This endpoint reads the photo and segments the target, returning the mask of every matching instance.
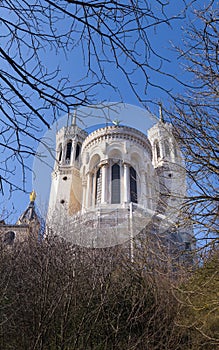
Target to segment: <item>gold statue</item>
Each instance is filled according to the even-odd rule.
[[[33,202],[35,201],[36,197],[36,193],[33,189],[32,192],[30,194],[30,201]]]

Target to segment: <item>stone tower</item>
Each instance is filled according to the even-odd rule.
[[[180,207],[184,198],[186,191],[186,174],[183,159],[181,153],[180,147],[175,138],[173,127],[171,124],[164,122],[162,112],[162,108],[160,108],[160,121],[148,130],[148,137],[151,144],[153,156],[152,164],[153,164],[156,174],[159,180],[159,198],[158,212],[165,212],[169,211],[169,215],[173,216],[175,211]]]
[[[185,172],[180,149],[175,139],[172,125],[164,122],[161,109],[160,112],[160,120],[148,131],[148,135],[130,126],[122,125],[116,121],[108,124],[99,124],[86,131],[76,125],[76,115],[74,115],[70,126],[66,126],[57,132],[56,139],[56,159],[53,171],[47,224],[52,231],[76,244],[88,247],[107,247],[131,241],[139,232],[153,226],[152,232],[161,233],[165,240],[174,241],[181,244],[192,240],[192,235],[184,231],[176,231],[179,209],[184,199],[186,189]]]
[[[132,127],[115,123],[97,125],[93,127],[91,132],[83,130],[76,125],[76,114],[72,120],[71,125],[63,128],[56,134],[56,159],[53,171],[48,216],[48,225],[52,227],[52,230],[77,244],[89,247],[102,247],[111,246],[125,242],[136,235],[153,220],[158,221],[160,226],[167,228],[174,225],[178,214],[178,209],[183,200],[185,185],[185,174],[180,149],[175,140],[172,126],[164,121],[161,112],[160,121],[148,131],[148,137],[142,132]],[[182,234],[173,239],[183,242]]]
[[[71,126],[67,126],[58,131],[56,137],[56,159],[53,172],[52,173],[52,179],[49,204],[49,212],[52,216],[53,212],[61,208],[65,208],[70,216],[81,210],[82,184],[82,180],[80,176],[81,158],[81,151],[82,145],[88,133],[76,125],[76,111],[72,117]]]

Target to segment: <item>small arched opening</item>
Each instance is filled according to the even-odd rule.
[[[62,158],[62,144],[59,144],[58,151],[58,161],[61,162]]]
[[[71,157],[72,145],[72,141],[70,141],[72,140],[68,141],[66,148],[66,155],[65,160],[68,165],[70,162]]]
[[[81,152],[81,144],[79,143],[77,143],[75,157],[76,162],[78,159],[79,161],[79,159]]]

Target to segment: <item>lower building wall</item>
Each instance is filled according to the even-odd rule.
[[[10,225],[2,224],[4,225],[0,225],[0,239],[3,244],[11,245],[18,242],[20,243],[25,241],[31,237],[38,239],[39,227],[34,227],[31,225]]]

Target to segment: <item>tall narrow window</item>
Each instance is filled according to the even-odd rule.
[[[96,187],[95,200],[95,204],[97,204],[101,202],[101,192],[102,178],[101,169],[99,168],[96,174]]]
[[[134,203],[137,203],[138,202],[137,193],[137,174],[134,168],[132,167],[130,167],[130,201]]]
[[[158,141],[156,141],[155,146],[155,148],[157,160],[160,159],[161,155],[160,153],[160,149]]]
[[[72,146],[72,141],[70,141],[67,143],[66,154],[66,163],[70,163],[71,156]]]
[[[75,160],[78,160],[81,152],[81,147],[80,143],[77,143],[75,156]]]
[[[164,140],[164,146],[165,154],[167,157],[170,156],[170,152],[169,141],[168,140]]]
[[[58,161],[61,162],[62,158],[62,144],[59,145],[58,154]]]
[[[120,167],[118,164],[114,164],[112,167],[111,180],[111,203],[114,204],[120,203]]]

